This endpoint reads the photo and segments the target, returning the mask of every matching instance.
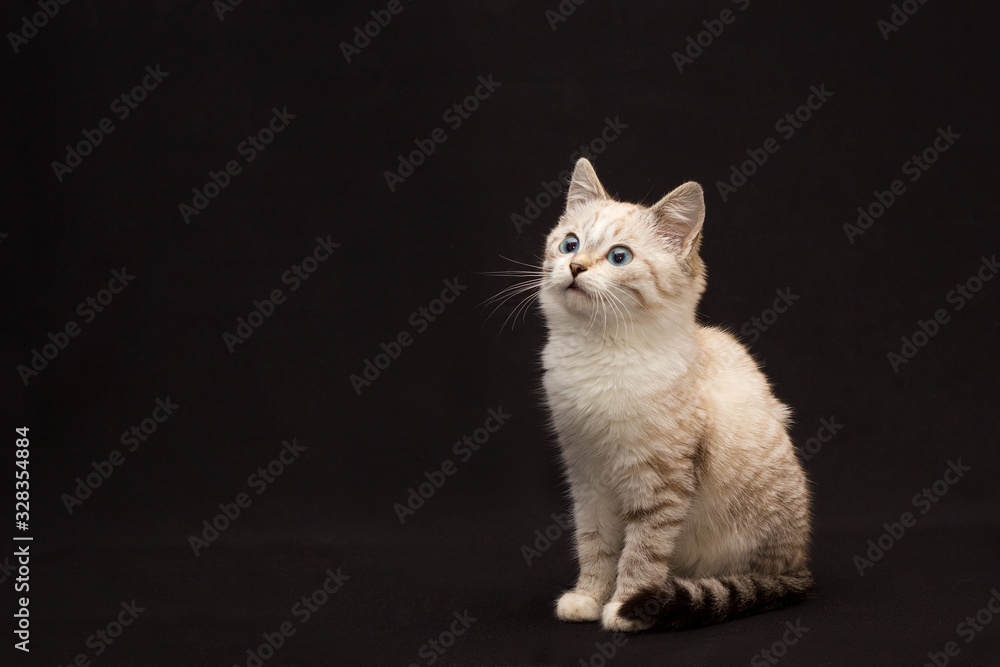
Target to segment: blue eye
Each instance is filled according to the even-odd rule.
[[[560,251],[565,254],[569,254],[577,252],[579,244],[579,240],[576,236],[571,234],[562,241],[559,247]]]
[[[633,258],[632,252],[627,248],[623,246],[617,246],[610,251],[607,257],[609,262],[616,266],[622,266],[628,264]]]

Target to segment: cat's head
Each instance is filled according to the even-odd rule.
[[[585,325],[601,315],[611,318],[626,318],[630,321],[691,317],[705,286],[704,266],[698,254],[705,211],[703,191],[697,183],[687,181],[650,207],[614,201],[606,192],[589,161],[582,157],[576,164],[568,191],[566,209],[546,241],[541,289],[541,305],[548,319],[558,318],[571,324],[578,319]]]

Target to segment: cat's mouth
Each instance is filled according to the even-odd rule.
[[[567,291],[575,292],[585,296],[588,294],[575,280],[567,287]]]

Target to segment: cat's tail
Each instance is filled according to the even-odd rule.
[[[639,621],[643,624],[677,629],[706,625],[784,607],[803,600],[811,592],[814,582],[809,571],[804,568],[777,575],[765,574],[745,574],[693,579],[670,577],[663,586],[642,591],[625,602],[618,612],[622,618]]]

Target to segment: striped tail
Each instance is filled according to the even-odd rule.
[[[647,589],[635,595],[623,604],[618,613],[623,618],[657,626],[677,629],[701,626],[781,608],[805,599],[813,587],[813,578],[806,568],[777,575],[763,574],[746,574],[694,579],[670,577],[664,586],[654,589]]]

